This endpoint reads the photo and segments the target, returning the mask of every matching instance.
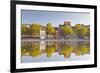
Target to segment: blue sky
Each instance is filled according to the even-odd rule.
[[[57,27],[58,26],[60,25],[58,24],[63,24],[65,20],[66,21],[70,21],[72,26],[73,26],[78,23],[88,25],[90,25],[90,14],[88,13],[80,13],[76,12],[78,13],[74,12],[64,12],[58,11],[60,12],[56,11],[58,12],[54,11],[43,11],[29,10],[22,10],[21,12],[21,16],[22,24],[27,24],[38,23],[44,26],[48,23],[51,23],[52,25]]]

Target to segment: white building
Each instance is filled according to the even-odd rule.
[[[42,27],[40,31],[40,39],[45,39],[46,37],[46,32],[45,28]]]
[[[40,41],[40,50],[45,50],[46,48],[46,42],[44,41]]]

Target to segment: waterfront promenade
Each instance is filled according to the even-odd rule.
[[[70,41],[74,42],[83,41],[87,41],[87,42],[91,40],[87,39],[22,39],[21,42],[28,42],[41,41],[59,41],[57,42],[63,41],[67,41],[72,42]]]

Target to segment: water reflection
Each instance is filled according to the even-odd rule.
[[[53,54],[56,53],[60,56],[63,56],[63,58],[70,58],[72,53],[73,53],[77,56],[85,55],[86,54],[90,54],[90,46],[89,42],[85,41],[87,42],[83,41],[85,42],[81,41],[83,42],[79,42],[71,41],[73,42],[69,41],[71,42],[65,41],[35,41],[31,42],[22,42],[21,49],[21,54],[22,58],[24,56],[31,56],[33,58],[41,56],[42,54],[46,54],[44,55],[48,58],[52,57]]]

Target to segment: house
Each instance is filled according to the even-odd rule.
[[[71,28],[71,22],[69,21],[64,21],[64,25],[66,26],[70,26]]]
[[[46,27],[45,26],[41,26],[40,33],[40,39],[46,39]]]
[[[53,38],[58,39],[60,38],[60,28],[58,27],[54,27],[56,31],[55,37]]]

